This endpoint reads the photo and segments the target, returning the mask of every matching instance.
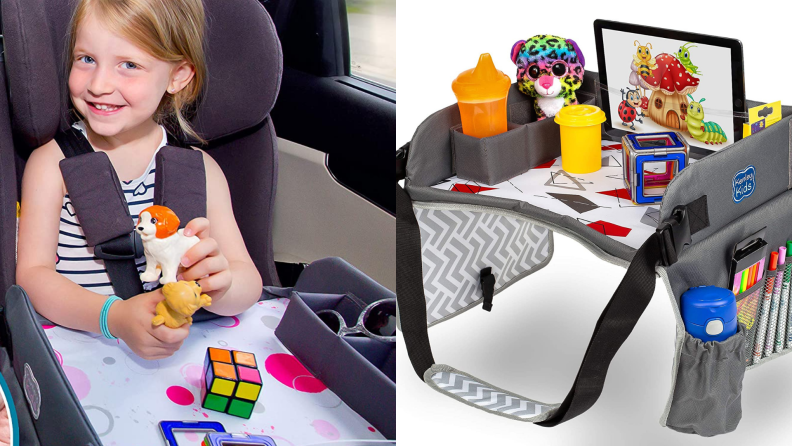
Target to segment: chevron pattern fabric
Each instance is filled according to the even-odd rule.
[[[540,264],[548,258],[550,246],[548,229],[517,218],[490,213],[464,210],[432,209],[414,207],[421,234],[424,290],[427,303],[427,323],[430,324],[474,304],[483,298],[479,281],[480,271],[486,267],[491,267],[496,279],[495,289],[502,287],[514,278]]]
[[[540,403],[493,389],[467,376],[451,372],[438,372],[431,376],[432,381],[443,391],[456,396],[483,409],[521,418],[530,418],[550,410],[551,407]]]

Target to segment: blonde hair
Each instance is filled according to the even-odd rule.
[[[195,70],[194,77],[185,88],[173,94],[165,93],[154,115],[154,120],[172,132],[178,130],[202,144],[207,143],[192,127],[189,120],[197,108],[207,81],[207,73],[204,49],[205,12],[201,0],[80,0],[73,14],[69,28],[65,73],[68,80],[72,65],[77,28],[91,12],[111,31],[121,36],[159,60],[174,63],[185,61],[191,64]]]

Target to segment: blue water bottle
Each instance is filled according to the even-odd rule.
[[[735,334],[737,330],[737,311],[735,294],[730,290],[714,286],[700,286],[691,288],[681,295],[681,314],[687,332],[692,336],[699,339],[703,342],[714,341],[723,341]]]

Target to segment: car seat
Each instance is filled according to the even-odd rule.
[[[282,57],[280,45],[274,26],[265,9],[255,0],[229,3],[207,0],[206,4],[207,22],[206,52],[209,76],[206,92],[201,105],[192,121],[195,129],[210,143],[205,148],[223,169],[229,184],[235,215],[241,232],[265,285],[279,285],[274,264],[271,239],[273,206],[277,179],[277,152],[275,132],[269,116],[278,94],[282,69]],[[20,180],[24,161],[32,150],[52,139],[58,129],[67,129],[71,124],[67,109],[68,90],[63,68],[67,29],[74,3],[55,0],[3,0],[2,15],[10,114],[16,154],[21,159],[18,163],[17,186]],[[246,38],[239,38],[239,30],[244,30]]]
[[[4,47],[0,82],[9,95],[0,94],[0,226],[6,230],[0,231],[0,287],[11,290],[0,300],[5,312],[0,333],[0,370],[9,384],[19,417],[20,445],[97,445],[101,444],[58,364],[23,290],[15,285],[15,235],[9,228],[15,227],[15,211],[25,161],[33,150],[50,140],[59,129],[66,129],[71,125],[66,107],[68,91],[63,66],[67,27],[76,2],[57,0],[3,0],[1,4]],[[236,1],[204,0],[207,18],[206,52],[209,76],[203,102],[192,121],[195,129],[209,142],[205,149],[221,166],[228,181],[235,215],[244,240],[265,285],[280,285],[274,265],[272,245],[272,215],[277,177],[277,152],[275,132],[269,116],[278,94],[282,69],[282,54],[275,28],[265,9],[255,0]]]

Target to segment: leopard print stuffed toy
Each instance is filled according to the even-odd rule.
[[[573,40],[551,35],[537,35],[526,41],[522,40],[515,43],[511,52],[511,59],[517,66],[517,81],[520,92],[535,98],[534,106],[539,120],[554,116],[565,106],[578,104],[575,91],[583,85],[585,59],[579,47]]]

